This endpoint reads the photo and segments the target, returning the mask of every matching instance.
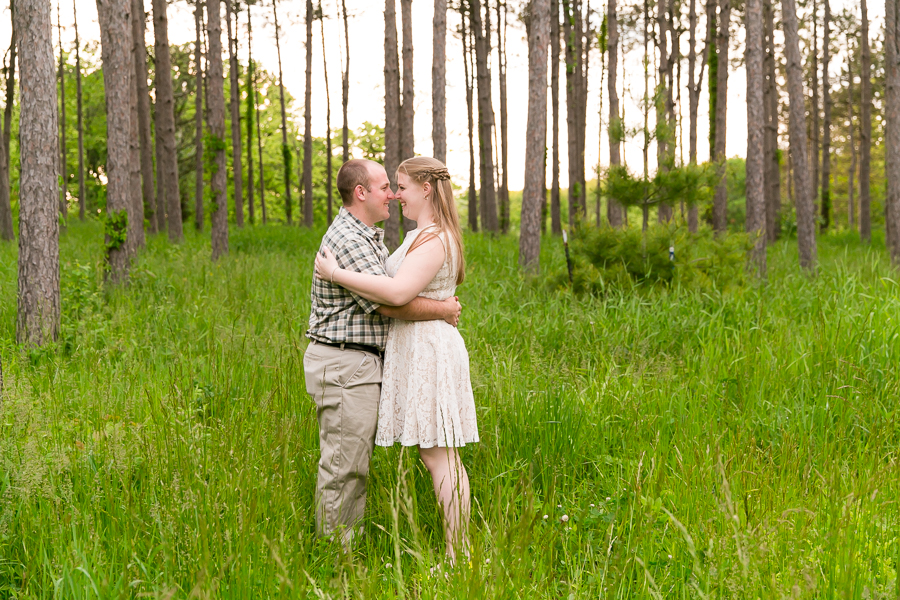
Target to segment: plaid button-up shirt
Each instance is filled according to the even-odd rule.
[[[336,284],[313,276],[311,291],[311,308],[307,338],[332,344],[344,342],[373,346],[384,349],[388,327],[388,320],[375,311],[380,306]],[[323,238],[321,246],[327,246],[334,253],[340,268],[376,275],[386,275],[385,262],[389,254],[383,242],[384,232],[381,228],[367,226],[342,207]]]

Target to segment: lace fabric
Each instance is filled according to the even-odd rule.
[[[376,440],[377,445],[389,446],[396,442],[406,446],[440,447],[457,447],[479,441],[475,406],[469,372],[469,359],[465,344],[457,329],[444,321],[405,321],[392,318],[387,338]],[[420,296],[436,300],[445,300],[454,295],[456,288],[455,247],[448,242],[446,234],[440,233],[446,254],[442,267]],[[403,243],[387,260],[386,271],[392,277],[396,275],[420,229],[408,233]]]

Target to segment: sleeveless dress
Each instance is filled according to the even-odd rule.
[[[385,350],[383,376],[376,437],[376,444],[386,447],[398,442],[405,446],[439,447],[459,447],[479,440],[474,399],[469,374],[469,357],[463,340],[457,328],[444,321],[407,321],[391,319]],[[419,296],[437,300],[444,300],[454,295],[456,288],[455,247],[442,232],[440,237],[445,249],[445,260],[439,272]],[[410,247],[420,232],[418,228],[408,233],[403,243],[386,261],[386,273],[392,277],[397,274]]]

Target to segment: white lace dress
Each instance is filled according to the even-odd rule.
[[[386,447],[398,442],[406,446],[439,447],[457,447],[479,441],[474,399],[470,379],[468,354],[463,340],[457,329],[444,321],[407,321],[392,319],[385,349],[383,378],[376,437],[376,444]],[[454,295],[456,287],[456,274],[453,243],[447,243],[447,236],[442,233],[441,239],[447,252],[442,268],[419,296],[437,300],[444,300]],[[404,242],[386,261],[387,275],[395,276],[420,230],[413,230],[406,235]]]

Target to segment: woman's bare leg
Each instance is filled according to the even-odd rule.
[[[446,552],[452,562],[456,561],[456,550],[461,548],[464,555],[468,556],[468,542],[467,533],[470,511],[470,490],[467,472],[460,458],[456,448],[437,447],[429,448],[419,447],[420,456],[432,476],[434,490],[442,509],[446,548]]]

